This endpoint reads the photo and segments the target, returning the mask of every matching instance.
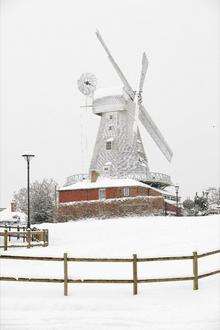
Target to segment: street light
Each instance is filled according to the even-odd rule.
[[[166,200],[164,198],[164,215],[167,216],[167,206],[166,208],[167,204],[166,206]]]
[[[32,158],[36,155],[30,154],[23,154],[22,157],[24,157],[24,158],[27,162],[27,193],[28,209],[28,215],[27,228],[30,229],[30,162],[31,158]]]
[[[178,195],[179,189],[179,185],[175,185],[176,199],[176,216],[178,216],[178,199],[179,201]]]

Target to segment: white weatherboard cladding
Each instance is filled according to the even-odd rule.
[[[98,99],[99,107],[98,113],[101,115],[101,119],[90,167],[90,171],[95,170],[103,177],[113,177],[118,178],[129,177],[129,175],[149,176],[149,170],[147,160],[139,130],[135,133],[133,130],[134,117],[135,103],[125,100],[123,96],[116,95]],[[111,148],[106,150],[106,143],[111,142]],[[120,106],[124,106],[124,111],[116,110]],[[97,105],[97,100],[94,101],[93,105]],[[106,107],[109,106],[108,112],[106,112]]]

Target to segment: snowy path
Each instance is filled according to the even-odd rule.
[[[220,330],[220,276],[216,275],[199,281],[199,291],[193,291],[191,281],[185,282],[143,284],[139,286],[139,293],[136,297],[132,295],[132,285],[80,284],[69,284],[69,297],[63,297],[63,284],[49,284],[14,282],[1,282],[1,330],[19,329],[30,330],[52,329],[101,330],[110,329],[155,330]],[[125,219],[109,221],[94,221],[94,220],[60,224],[50,224],[42,226],[50,229],[50,246],[46,248],[22,249],[11,249],[3,254],[62,256],[63,252],[67,252],[72,256],[130,257],[134,252],[143,257],[191,254],[195,249],[200,253],[220,248],[220,219],[216,216],[211,217],[191,218],[161,218]],[[1,260],[1,275],[52,277],[57,276],[62,277],[63,267],[62,263],[52,262]],[[131,265],[110,264],[72,263],[69,269],[71,278],[83,277],[92,278],[131,278],[132,274]],[[142,277],[151,277],[183,275],[192,275],[192,260],[161,263],[152,262],[138,266],[138,274]],[[199,261],[199,273],[220,268],[220,256],[211,256]]]

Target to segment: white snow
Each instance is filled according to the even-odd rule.
[[[22,212],[18,212],[18,211],[13,212],[8,209],[4,209],[4,210],[0,212],[0,223],[15,223],[26,224],[27,218],[26,214]]]
[[[165,198],[165,200],[168,204],[175,205],[176,205],[176,201],[170,200]]]
[[[88,189],[98,188],[117,187],[131,186],[135,186],[148,187],[145,184],[135,180],[131,179],[114,179],[102,178],[98,178],[96,182],[92,182],[89,180],[84,180],[71,185],[62,187],[59,189],[60,191],[65,190]]]
[[[89,200],[81,201],[65,202],[59,204],[62,206],[72,205],[83,204],[91,204],[99,202],[99,200],[95,199],[97,200]],[[114,198],[102,199],[102,202],[106,204],[109,203],[111,203],[115,201],[122,202],[127,200],[131,200],[134,198],[132,197],[122,197],[120,198]],[[138,195],[139,199],[146,200],[144,201],[151,199],[158,199],[158,196],[139,196]],[[169,203],[169,200],[167,200],[165,201]]]
[[[192,281],[183,282],[143,284],[139,286],[138,296],[132,296],[132,285],[118,284],[111,285],[105,284],[69,284],[69,297],[63,297],[63,284],[58,284],[11,282],[1,282],[1,330],[19,329],[30,330],[46,329],[55,330],[61,329],[92,330],[120,329],[143,330],[216,330],[220,328],[220,274],[199,280],[199,291],[192,291]],[[134,252],[140,257],[191,255],[194,250],[200,253],[220,248],[220,216],[210,216],[208,217],[165,217],[154,217],[102,220],[90,220],[53,224],[43,224],[39,227],[49,229],[50,243],[48,248],[38,247],[30,249],[22,248],[10,249],[3,254],[61,256],[64,252],[73,257],[131,257]],[[63,262],[50,262],[11,260],[1,260],[1,276],[54,277],[63,278]],[[132,278],[132,265],[116,263],[78,263],[74,262],[69,265],[69,278]],[[138,264],[138,274],[139,278],[182,276],[192,276],[192,260],[186,261],[152,262]],[[219,254],[199,259],[199,274],[220,269]]]
[[[115,140],[113,139],[115,138],[111,137],[106,140],[107,142],[111,142]]]

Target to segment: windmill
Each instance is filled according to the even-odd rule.
[[[86,95],[93,95],[91,108],[92,107],[93,113],[101,117],[100,124],[90,166],[90,171],[94,170],[98,172],[101,177],[119,178],[130,178],[145,182],[160,188],[163,188],[171,184],[170,176],[160,173],[154,173],[150,172],[147,159],[139,129],[140,122],[149,134],[166,159],[170,162],[173,154],[165,139],[145,108],[142,101],[143,88],[148,66],[148,61],[145,53],[143,53],[142,60],[142,65],[138,91],[134,91],[111,54],[104,41],[100,33],[97,30],[96,35],[108,56],[111,63],[123,85],[123,90],[118,93],[109,93],[100,96],[96,90],[96,80],[94,76],[90,74],[86,74],[82,75],[78,82],[79,89]]]

